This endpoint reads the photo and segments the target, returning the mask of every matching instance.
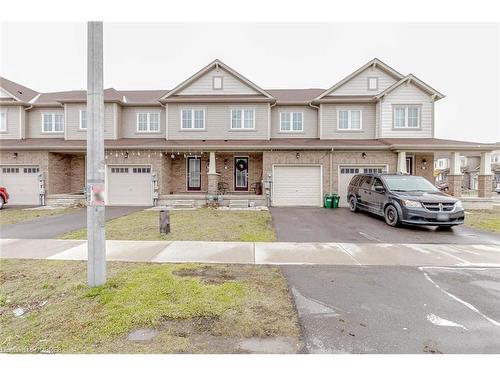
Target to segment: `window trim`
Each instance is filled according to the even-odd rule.
[[[136,112],[136,133],[160,133],[161,131],[161,113],[158,111],[149,111],[147,112]],[[140,130],[139,127],[139,116],[144,114],[148,115],[147,116],[147,120],[146,127],[147,125],[147,130]],[[156,130],[151,130],[151,114],[157,114],[158,116],[158,129]]]
[[[217,75],[212,77],[212,90],[218,91],[222,91],[224,87],[224,77],[220,75]],[[216,88],[215,86],[215,82],[216,78],[220,78],[221,82],[221,86],[220,88]]]
[[[4,110],[0,111],[0,133],[8,133],[8,117],[7,110]],[[4,125],[5,123],[5,127],[2,127],[2,124],[1,117],[4,117],[5,120]]]
[[[364,131],[363,128],[363,110],[360,108],[337,108],[337,131],[342,132],[360,132]],[[360,113],[360,127],[358,128],[352,128],[351,117],[351,112],[353,111],[359,111]],[[340,112],[343,111],[347,111],[348,113],[348,127],[346,128],[340,128]]]
[[[304,111],[298,110],[286,110],[284,111],[279,111],[279,133],[304,133],[305,126],[304,125],[305,120]],[[293,114],[295,113],[300,113],[302,121],[301,122],[301,130],[294,130],[293,127]],[[290,130],[284,130],[282,127],[282,113],[289,113],[290,115]]]
[[[79,131],[87,131],[87,127],[83,128],[82,125],[82,113],[85,112],[86,114],[86,110],[84,109],[80,109],[79,112]],[[86,116],[86,126],[88,121],[87,117]]]
[[[41,115],[41,133],[44,134],[64,134],[65,132],[65,118],[64,113],[52,112],[42,112]],[[62,124],[63,128],[62,130],[58,131],[54,130],[46,131],[44,129],[44,116],[47,115],[51,115],[52,117],[52,129],[55,129],[55,116],[58,115],[62,116],[63,120]]]
[[[375,76],[371,76],[367,77],[367,90],[370,91],[377,91],[379,88],[379,77]],[[375,79],[376,81],[376,87],[374,88],[370,88],[370,81],[371,79]]]
[[[230,131],[255,131],[256,129],[256,109],[253,107],[235,107],[230,109]],[[244,111],[247,110],[252,110],[253,114],[253,118],[252,119],[253,123],[253,127],[251,128],[245,128],[244,125]],[[241,112],[241,121],[242,127],[240,128],[235,128],[234,129],[232,119],[233,121],[233,111],[237,111],[235,110],[240,110]]]
[[[404,104],[398,103],[396,104],[392,104],[392,130],[404,130],[402,131],[409,130],[409,131],[416,130],[422,130],[422,104]],[[408,127],[408,108],[417,108],[418,112],[417,122],[419,126],[415,127]],[[396,127],[396,108],[405,108],[405,127]]]
[[[202,107],[182,107],[181,106],[179,115],[180,117],[180,131],[206,131],[206,108]],[[194,111],[197,111],[195,110],[199,110],[203,111],[203,128],[194,128]],[[188,110],[191,111],[191,122],[192,126],[189,128],[184,128],[183,125],[183,112]]]

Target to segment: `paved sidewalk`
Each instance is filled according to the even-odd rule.
[[[182,263],[186,262],[209,263],[270,264],[298,265],[302,264],[371,266],[380,265],[424,266],[469,266],[500,267],[500,245],[414,244],[360,243],[307,243],[217,242],[176,241],[107,241],[107,261],[126,261],[168,263]],[[87,244],[85,240],[25,239],[0,239],[0,258],[58,259],[63,260],[85,260],[87,256]]]

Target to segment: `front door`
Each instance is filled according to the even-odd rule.
[[[248,157],[235,157],[234,162],[234,171],[235,191],[248,191]]]
[[[411,156],[407,156],[406,159],[406,170],[408,174],[412,175],[414,174],[413,161],[413,157]]]
[[[189,157],[187,159],[187,187],[188,191],[197,191],[201,190],[201,166],[200,168],[201,158]]]

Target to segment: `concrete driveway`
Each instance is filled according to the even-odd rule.
[[[306,352],[313,353],[500,353],[500,268],[413,267],[389,266],[304,266],[282,266],[297,306]]]
[[[435,227],[412,227],[408,226],[395,228],[389,227],[382,218],[362,212],[358,213],[352,213],[346,208],[333,209],[313,208],[271,208],[273,223],[277,233],[277,240],[284,242],[331,242],[354,243],[409,243],[413,244],[424,243],[457,244],[500,244],[500,235],[467,227],[463,225],[444,230],[440,230]]]
[[[14,224],[4,225],[0,227],[0,238],[21,239],[44,239],[55,238],[60,235],[68,232],[86,227],[86,209],[82,208],[66,214],[56,216],[39,218]],[[106,207],[105,214],[106,220],[110,220],[122,216],[138,211],[142,210],[146,207]],[[17,209],[22,207],[13,207]]]

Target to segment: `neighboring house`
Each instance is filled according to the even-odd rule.
[[[493,188],[499,187],[500,189],[500,149],[496,149],[498,150],[494,150],[491,154],[491,167],[493,175]]]
[[[480,157],[474,156],[460,156],[460,167],[462,175],[461,188],[465,190],[478,190],[478,180],[480,165]],[[436,160],[435,161],[435,171],[436,183],[439,184],[447,181],[449,173],[450,167],[450,158],[441,158]]]
[[[321,206],[323,193],[339,193],[344,206],[347,186],[354,174],[364,172],[412,173],[434,181],[434,159],[471,151],[488,155],[491,145],[434,138],[434,105],[445,96],[412,74],[403,75],[378,59],[373,59],[329,89],[263,89],[220,61],[215,60],[171,90],[117,90],[110,88],[104,91],[105,115],[104,119],[106,203],[110,205],[139,205],[170,204],[182,200],[203,203],[208,199],[224,193],[224,201],[241,200],[257,205],[289,206]],[[1,123],[0,134],[0,184],[7,186],[13,203],[38,204],[43,197],[48,203],[81,198],[85,183],[85,161],[87,117],[85,90],[41,93],[2,78],[0,104]]]

